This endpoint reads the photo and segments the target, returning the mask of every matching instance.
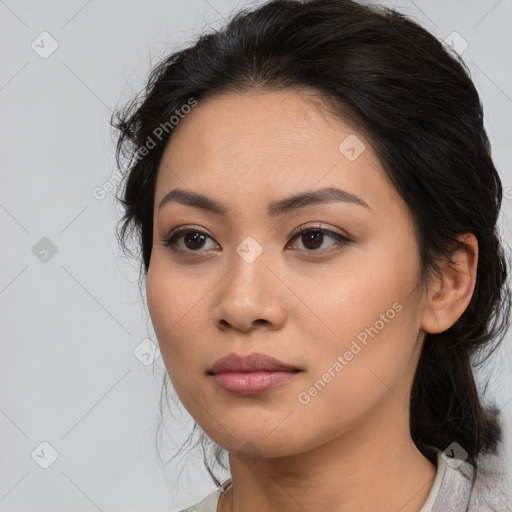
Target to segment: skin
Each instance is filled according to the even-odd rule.
[[[437,468],[414,446],[409,429],[409,396],[425,332],[441,332],[452,326],[468,306],[475,285],[478,248],[474,235],[461,235],[467,245],[455,253],[453,264],[439,260],[443,272],[422,285],[414,224],[408,208],[389,181],[367,138],[323,108],[311,91],[252,91],[248,93],[226,93],[203,100],[175,127],[161,160],[155,192],[154,239],[147,281],[148,306],[167,370],[181,402],[210,438],[229,451],[232,484],[219,500],[218,511],[362,511],[417,512],[423,506],[432,486]],[[235,396],[218,387],[206,371],[220,358],[233,352],[243,355],[258,351],[304,370],[290,381],[257,396]],[[298,209],[277,218],[267,215],[267,203],[299,193],[329,186],[341,188],[363,199],[370,208],[347,202],[327,202]],[[307,391],[366,328],[372,326],[397,302],[402,308],[306,405],[298,400],[299,393]],[[172,201],[159,210],[160,200],[175,187],[211,196],[229,209],[224,216]],[[173,252],[161,242],[177,226],[199,228],[209,236],[202,244],[178,241],[181,253]],[[348,237],[352,242],[340,247],[328,234],[315,245],[293,232],[301,225],[324,228]],[[337,147],[351,133],[367,146],[357,159],[350,161]],[[237,253],[236,248],[249,235],[262,247],[262,253],[250,264]]]

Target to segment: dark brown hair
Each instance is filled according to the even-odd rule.
[[[444,451],[454,440],[468,452],[468,462],[476,466],[479,453],[494,452],[502,435],[496,407],[485,407],[476,386],[472,369],[483,364],[501,342],[508,326],[510,311],[510,291],[507,281],[508,265],[496,227],[502,198],[502,185],[490,153],[490,144],[484,128],[482,105],[465,63],[424,28],[393,9],[359,4],[350,0],[273,0],[256,8],[240,10],[222,29],[201,35],[191,46],[165,57],[154,69],[143,92],[111,119],[118,131],[117,156],[119,168],[127,172],[121,201],[125,211],[118,239],[126,251],[129,232],[135,230],[142,257],[141,275],[146,276],[151,257],[155,184],[160,158],[173,129],[156,138],[154,133],[193,98],[198,102],[212,94],[262,87],[274,90],[305,87],[317,90],[336,115],[349,120],[367,137],[394,186],[411,210],[415,222],[423,276],[436,271],[436,255],[449,256],[457,244],[456,235],[470,231],[478,238],[479,252],[476,286],[468,309],[452,327],[441,334],[427,334],[413,384],[410,406],[410,427],[413,440],[420,449],[430,445]],[[142,156],[141,150],[152,138],[156,144]],[[222,450],[215,451],[217,461]]]

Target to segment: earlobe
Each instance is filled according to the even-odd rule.
[[[422,318],[422,329],[428,333],[440,333],[450,328],[462,315],[471,301],[476,281],[478,257],[478,241],[473,233],[465,233],[457,236],[458,240],[464,244],[456,248],[450,262],[444,257],[438,264],[440,268],[440,273],[429,280],[427,293]]]

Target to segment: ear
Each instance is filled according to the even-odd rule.
[[[421,328],[428,333],[440,333],[450,328],[462,315],[466,309],[472,297],[476,281],[478,254],[478,241],[473,233],[465,233],[455,237],[465,244],[454,251],[451,262],[443,257],[438,265],[440,266],[440,276],[432,276],[429,280],[426,300],[422,315]]]

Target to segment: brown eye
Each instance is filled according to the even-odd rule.
[[[292,236],[292,240],[300,239],[303,247],[298,249],[307,253],[315,253],[324,254],[340,248],[351,242],[348,238],[336,232],[319,227],[309,226],[298,229]],[[169,246],[172,251],[186,253],[198,253],[205,252],[211,248],[206,247],[208,239],[213,240],[209,235],[200,229],[189,227],[179,227],[172,231],[170,235],[166,238],[162,239],[162,245]],[[333,242],[329,246],[322,248],[325,242],[329,237]],[[218,244],[212,248],[219,248]],[[179,241],[183,241],[182,245]]]
[[[166,238],[162,240],[164,246],[169,246],[173,251],[192,252],[205,252],[200,250],[204,248],[206,240],[211,238],[209,235],[199,229],[183,227],[179,227],[171,232],[171,234]],[[178,246],[181,239],[183,239],[183,244],[185,248]]]
[[[318,227],[309,227],[300,228],[294,235],[292,240],[300,237],[302,244],[307,252],[327,252],[323,250],[319,250],[325,242],[325,238],[331,238],[335,242],[326,248],[328,253],[330,247],[335,247],[339,248],[351,242],[351,240],[333,231]]]
[[[302,241],[304,245],[307,249],[315,250],[319,248],[322,244],[324,240],[324,234],[319,231],[309,231],[302,234]]]
[[[200,249],[204,245],[205,239],[205,235],[201,233],[197,232],[190,232],[183,235],[184,244],[191,250]]]

